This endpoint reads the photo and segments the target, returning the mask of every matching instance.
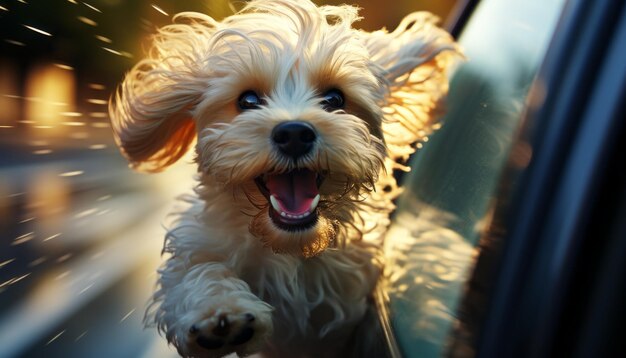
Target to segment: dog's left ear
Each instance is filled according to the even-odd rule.
[[[129,73],[110,104],[109,110],[116,142],[133,169],[149,172],[159,172],[175,162],[187,152],[195,138],[195,126],[188,109],[189,104],[194,102],[194,97],[187,97],[188,93],[174,88],[175,84],[168,83],[161,86],[143,84],[139,78],[138,70],[134,70]]]
[[[436,25],[438,17],[426,12],[416,12],[405,17],[397,28],[391,33],[384,30],[366,34],[364,41],[372,60],[372,70],[382,84],[381,89],[385,101],[382,105],[385,118],[383,122],[383,131],[390,156],[394,159],[406,159],[414,150],[414,145],[424,140],[439,126],[438,119],[443,113],[443,103],[448,90],[449,74],[453,66],[462,55],[460,50],[450,35]]]
[[[132,68],[110,102],[109,109],[115,139],[122,152],[134,169],[151,172],[161,171],[178,160],[189,150],[196,136],[195,124],[192,118],[192,111],[199,102],[208,84],[202,61],[207,52],[206,48],[208,41],[215,29],[217,22],[208,16],[195,13],[183,13],[174,17],[175,23],[162,28],[154,38],[149,55]]]

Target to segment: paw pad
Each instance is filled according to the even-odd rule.
[[[234,315],[220,314],[217,318],[192,325],[189,330],[190,335],[195,336],[195,342],[200,346],[206,349],[211,350],[222,348],[226,344],[235,346],[244,344],[252,339],[255,333],[254,325],[255,317],[252,313],[247,313],[242,315]]]

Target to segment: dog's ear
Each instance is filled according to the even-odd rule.
[[[384,100],[382,105],[385,118],[383,122],[383,131],[390,156],[394,159],[406,160],[414,150],[414,146],[427,139],[428,135],[439,126],[438,121],[443,111],[443,102],[448,91],[449,72],[458,59],[462,57],[459,49],[450,35],[436,25],[438,17],[426,12],[418,12],[407,15],[393,32],[382,30],[365,35],[365,44],[371,56],[374,75],[379,77]]]
[[[160,171],[175,162],[186,153],[192,144],[196,135],[195,126],[192,116],[192,111],[201,98],[208,82],[202,61],[206,56],[207,43],[215,28],[216,22],[208,16],[192,13],[185,13],[175,16],[175,24],[164,27],[154,36],[151,49],[147,57],[135,65],[127,75],[108,105],[116,142],[134,169],[152,172]]]

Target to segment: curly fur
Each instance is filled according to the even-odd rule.
[[[110,110],[116,141],[134,169],[159,172],[180,158],[195,143],[199,184],[194,195],[183,198],[188,204],[167,233],[164,250],[169,257],[159,272],[159,286],[146,315],[183,356],[212,357],[235,352],[241,355],[264,351],[272,356],[332,356],[342,354],[336,347],[352,340],[372,306],[369,298],[381,271],[380,239],[389,222],[392,200],[400,193],[391,172],[402,167],[394,162],[405,159],[438,125],[436,121],[447,89],[449,69],[459,52],[449,35],[435,26],[436,18],[426,13],[410,14],[391,34],[385,30],[369,33],[351,28],[359,15],[353,6],[316,6],[308,0],[258,0],[249,2],[242,11],[219,22],[201,13],[183,13],[175,16],[174,23],[159,30],[149,54],[130,71],[111,102]],[[261,175],[285,173],[301,167],[325,175],[320,191],[319,218],[313,227],[289,232],[274,225],[268,214],[272,208],[253,181]],[[294,120],[306,121],[318,134],[312,151],[296,159],[280,154],[269,137],[277,124]],[[198,334],[211,334],[217,325],[224,325],[223,317],[228,317],[229,330],[253,328],[255,334],[244,343],[210,348],[198,343]],[[342,90],[347,102],[344,109],[329,112],[320,107],[320,95],[332,87]],[[240,94],[251,89],[262,95],[265,102],[259,109],[242,111],[235,104]]]

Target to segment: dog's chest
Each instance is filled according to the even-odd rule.
[[[282,331],[287,335],[302,336],[311,334],[326,335],[333,331],[340,330],[343,326],[355,324],[360,321],[365,311],[369,297],[377,280],[379,271],[367,257],[350,252],[328,252],[314,258],[306,259],[280,255],[267,256],[257,261],[255,265],[245,269],[242,277],[250,286],[253,293],[274,307],[275,328]]]

